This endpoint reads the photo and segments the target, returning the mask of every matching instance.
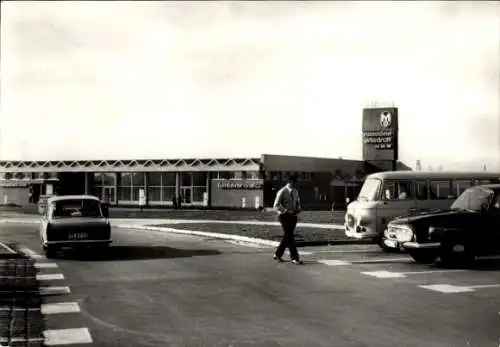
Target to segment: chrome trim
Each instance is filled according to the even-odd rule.
[[[70,244],[89,243],[112,243],[112,239],[108,239],[110,240],[73,240],[53,241],[47,241],[43,243],[44,245],[59,244]]]
[[[430,248],[438,248],[442,245],[441,244],[437,242],[429,243],[408,242],[407,242],[405,242],[402,244],[403,248],[423,249]]]

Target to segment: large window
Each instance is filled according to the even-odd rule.
[[[430,199],[432,200],[451,199],[455,197],[453,193],[452,186],[452,182],[448,180],[431,180],[430,183],[429,187]]]
[[[148,181],[148,201],[153,202],[172,202],[175,194],[176,182],[176,172],[155,172],[149,174]]]
[[[145,183],[145,173],[122,173],[121,178],[119,190],[119,200],[125,202],[138,202],[139,198],[139,190],[144,189]]]
[[[112,203],[116,202],[116,173],[94,173],[93,182],[93,194],[105,202]]]
[[[204,194],[207,190],[207,173],[203,172],[194,172],[192,173],[181,173],[181,183],[180,190],[182,202],[186,204],[190,204],[192,203],[199,204],[203,203],[203,198]]]

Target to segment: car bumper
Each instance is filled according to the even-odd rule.
[[[410,242],[406,242],[402,244],[403,248],[414,249],[436,249],[440,247],[442,245],[441,244],[436,242],[432,243],[426,243]]]
[[[399,250],[401,248],[401,244],[398,240],[390,238],[384,238],[383,240],[383,244],[388,248],[397,249]]]
[[[372,239],[378,236],[376,232],[371,230],[371,228],[364,226],[355,226],[350,228],[346,222],[344,225],[345,235],[350,238],[357,239]]]
[[[107,240],[82,240],[74,241],[70,240],[56,241],[48,241],[43,243],[44,246],[49,246],[70,247],[87,247],[97,245],[108,245],[112,243],[111,239]]]

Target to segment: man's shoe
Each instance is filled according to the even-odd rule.
[[[304,263],[300,260],[292,260],[292,264],[297,265],[301,265]]]
[[[275,253],[273,256],[273,259],[278,261],[279,262],[283,262],[283,260],[280,256],[279,258]]]

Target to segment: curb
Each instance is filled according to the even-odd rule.
[[[13,259],[26,258],[24,254],[18,250],[17,249],[17,248],[11,245],[9,245],[3,242],[0,242],[0,259],[4,260],[5,259]]]
[[[169,227],[161,227],[145,226],[129,224],[116,224],[112,226],[118,228],[143,230],[160,231],[188,235],[215,238],[223,240],[229,240],[255,244],[264,246],[277,247],[280,242],[275,241],[238,235],[207,232],[177,229]],[[320,246],[358,245],[371,244],[367,241],[359,240],[340,240],[318,241],[296,241],[297,247]],[[0,224],[38,224],[38,221],[16,220],[0,220]]]
[[[122,225],[114,225],[118,228],[144,230],[159,231],[170,232],[180,234],[205,237],[249,243],[266,246],[275,247],[279,245],[278,241],[269,240],[238,235],[217,233],[211,232],[206,232],[165,227],[141,226],[120,224]],[[331,240],[327,241],[296,241],[297,247],[320,246],[358,245],[371,244],[371,242],[359,240]]]
[[[207,232],[188,230],[182,230],[173,228],[165,227],[137,226],[139,225],[127,225],[124,224],[120,225],[114,225],[114,227],[128,229],[148,230],[155,231],[164,231],[179,234],[215,238],[223,240],[228,240],[237,241],[256,244],[274,247],[278,246],[280,242],[274,241],[249,237],[231,234],[227,234]]]

